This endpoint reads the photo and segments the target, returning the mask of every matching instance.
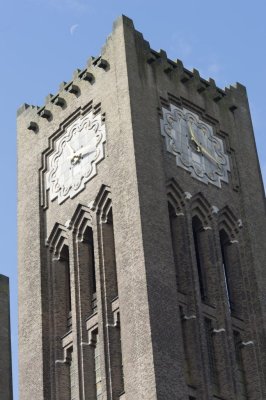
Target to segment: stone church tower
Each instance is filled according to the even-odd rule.
[[[214,81],[201,79],[197,70],[189,71],[178,61],[169,60],[165,52],[154,52],[128,18],[122,17],[117,20],[99,58],[90,58],[87,68],[75,72],[72,80],[61,85],[58,94],[48,96],[44,107],[22,106],[18,112],[18,179],[20,400],[261,400],[266,399],[266,300],[265,239],[266,235],[265,198],[255,145],[246,91],[240,83],[223,90],[217,88]]]

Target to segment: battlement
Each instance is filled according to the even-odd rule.
[[[202,77],[197,69],[190,70],[184,67],[182,61],[178,59],[174,61],[168,58],[167,54],[164,50],[156,51],[151,48],[149,42],[144,39],[142,33],[138,32],[134,27],[133,21],[127,17],[121,15],[114,23],[112,32],[108,37],[105,44],[102,48],[101,53],[98,57],[90,57],[85,68],[75,70],[71,80],[67,82],[62,82],[59,86],[59,91],[55,94],[49,94],[45,99],[44,105],[40,106],[30,105],[25,103],[17,109],[17,117],[26,112],[31,112],[33,120],[28,125],[28,129],[37,133],[39,129],[37,118],[43,118],[51,122],[53,118],[53,114],[49,107],[52,103],[62,109],[67,108],[67,103],[65,99],[65,94],[69,93],[78,98],[81,94],[80,82],[85,81],[92,85],[96,83],[96,69],[101,69],[107,72],[112,66],[107,59],[105,59],[106,48],[117,28],[122,23],[124,32],[129,31],[133,32],[142,51],[141,58],[146,64],[155,70],[159,70],[172,79],[193,90],[198,94],[207,96],[217,104],[226,97],[228,101],[228,108],[233,112],[236,108],[235,94],[239,92],[246,92],[245,87],[239,83],[230,86],[222,89],[217,86],[215,80],[211,78],[207,80]]]

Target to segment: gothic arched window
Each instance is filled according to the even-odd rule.
[[[204,255],[205,247],[208,243],[206,244],[205,236],[205,232],[201,220],[195,215],[192,219],[192,226],[194,246],[196,261],[199,283],[201,297],[203,301],[207,301],[208,299],[207,283],[206,268],[204,264]]]

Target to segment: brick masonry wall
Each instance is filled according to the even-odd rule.
[[[25,106],[18,111],[18,162],[19,278],[20,400],[69,399],[68,377],[69,366],[68,353],[72,349],[75,397],[85,400],[92,400],[93,370],[93,338],[98,331],[103,399],[150,400],[166,400],[195,398],[207,400],[214,398],[233,400],[237,397],[236,361],[233,337],[233,329],[241,332],[241,350],[246,371],[248,399],[263,399],[265,395],[265,272],[264,267],[265,203],[245,89],[240,83],[223,91],[217,88],[214,81],[204,81],[195,70],[191,72],[183,68],[182,63],[169,60],[164,52],[156,53],[135,29],[131,20],[123,16],[116,22],[98,60],[90,60],[86,69],[75,73],[72,81],[61,86],[59,94],[48,98],[44,108]],[[105,159],[97,165],[97,174],[77,196],[60,204],[50,200],[44,184],[48,158],[55,137],[72,121],[91,110],[102,114],[106,127]],[[172,104],[190,109],[213,127],[217,136],[223,140],[230,159],[229,183],[222,183],[222,188],[200,182],[176,164],[175,157],[167,151],[160,130],[161,110]],[[54,275],[63,243],[69,247],[72,309],[72,324],[63,337],[55,335],[57,324],[54,308],[55,294]],[[222,266],[219,232],[223,228],[229,232],[235,268],[239,271],[239,282],[236,292],[241,299],[241,310],[236,316],[229,312]],[[201,300],[191,220],[195,215],[202,221],[201,249],[205,267],[210,301],[206,303]],[[88,255],[85,236],[86,226],[93,230],[97,289],[97,312],[92,313],[90,301],[90,285],[86,276],[86,262]],[[168,210],[168,200],[174,209],[179,252],[177,260],[185,263],[178,272],[174,262]],[[211,319],[211,341],[217,372],[217,385],[211,381],[206,335],[205,318]],[[118,313],[121,321],[121,337],[125,394],[120,394],[121,376],[119,364],[120,340],[115,326]],[[109,209],[112,208],[113,234],[110,230]],[[118,289],[115,289],[115,263]],[[190,374],[185,370],[189,364]]]

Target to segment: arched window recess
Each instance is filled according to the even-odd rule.
[[[71,329],[72,323],[72,312],[71,278],[69,249],[68,236],[68,229],[63,225],[56,223],[47,241],[47,244],[52,255],[52,259],[50,281],[52,288],[54,308],[53,309],[54,313],[55,329],[58,333],[58,335],[63,336],[67,331]]]
[[[95,226],[94,213],[89,207],[83,205],[79,205],[76,210],[70,222],[70,225],[77,240],[77,260],[78,276],[81,277],[79,285],[79,289],[81,293],[80,297],[82,302],[81,307],[86,310],[86,317],[97,311],[97,295],[96,274],[95,251],[95,239],[94,230]]]
[[[183,294],[187,293],[189,284],[188,271],[188,250],[186,241],[186,237],[185,208],[185,199],[184,194],[182,190],[175,180],[176,179],[171,179],[167,185],[167,192],[168,210],[170,230],[172,250],[174,262],[177,290]]]
[[[192,226],[193,246],[197,270],[200,294],[202,301],[209,304],[214,302],[213,294],[211,290],[215,278],[214,274],[213,267],[215,261],[214,256],[213,239],[213,235],[211,223],[212,215],[212,209],[209,203],[201,193],[199,193],[192,197],[191,202]]]
[[[120,316],[120,312],[113,313],[115,305],[119,309],[118,277],[117,268],[115,243],[114,224],[112,208],[112,201],[110,189],[107,185],[102,185],[98,194],[92,205],[96,215],[99,249],[99,267],[102,280],[102,285],[105,295],[102,299],[102,305],[106,311],[105,318],[106,330],[108,331],[110,356],[107,361],[109,365],[109,370],[108,379],[111,389],[113,398],[118,399],[124,390],[123,373],[123,368],[120,325],[120,318],[115,321],[114,318]]]
[[[218,224],[219,230],[219,238],[220,250],[225,286],[226,294],[231,314],[239,317],[242,315],[243,291],[243,281],[239,245],[239,232],[242,226],[241,220],[237,218],[229,207],[227,205],[219,214]]]
[[[184,193],[183,191],[177,183],[173,177],[172,179],[168,181],[167,186],[167,197],[168,203],[171,209],[171,215],[173,216],[180,217],[185,215],[184,210],[185,208]]]

